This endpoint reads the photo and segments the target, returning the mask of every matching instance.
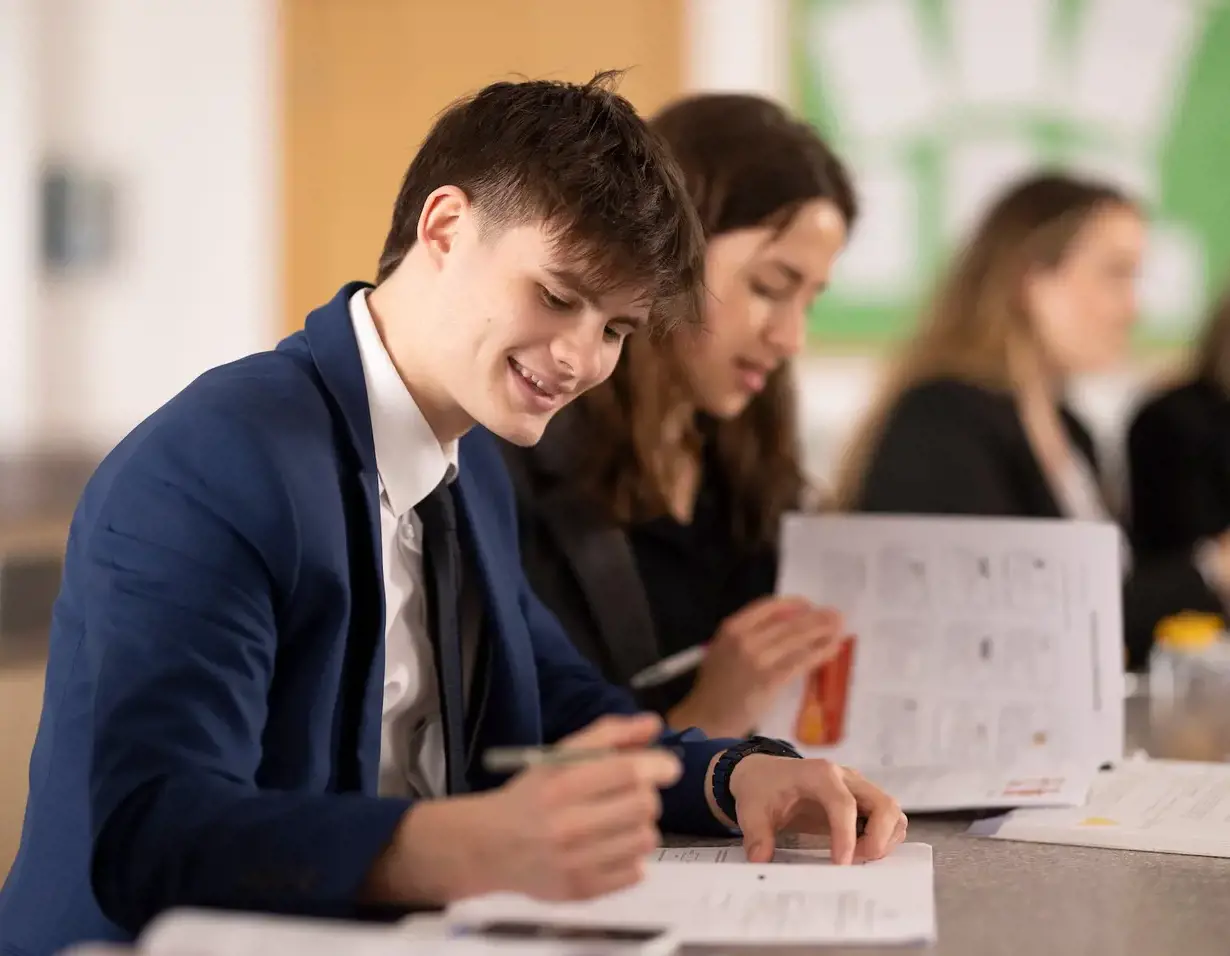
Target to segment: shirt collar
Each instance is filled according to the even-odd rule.
[[[443,480],[454,481],[457,471],[457,441],[441,445],[406,387],[387,352],[376,328],[367,302],[366,289],[360,289],[350,300],[350,315],[363,369],[371,418],[377,468],[384,492],[395,514],[400,517],[420,503]]]

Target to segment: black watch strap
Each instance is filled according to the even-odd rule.
[[[714,770],[712,782],[712,791],[716,805],[730,820],[737,821],[737,808],[735,799],[730,789],[730,780],[736,766],[747,756],[754,754],[762,754],[779,757],[801,759],[802,755],[788,743],[772,738],[756,736],[732,746],[722,753]]]

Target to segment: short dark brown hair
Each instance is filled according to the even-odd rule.
[[[770,100],[750,94],[710,93],[688,96],[666,107],[649,122],[677,160],[707,238],[746,228],[787,229],[802,206],[816,199],[832,202],[851,229],[859,210],[849,173],[816,130]],[[665,348],[631,339],[610,379],[576,400],[588,427],[577,430],[583,443],[575,456],[581,463],[581,480],[620,523],[645,520],[667,512],[669,480],[660,467],[670,412],[680,400],[686,401],[679,355],[668,338]],[[775,541],[783,512],[805,506],[810,486],[803,469],[792,368],[787,362],[771,374],[765,388],[736,419],[714,422],[708,436],[732,499],[732,535],[743,544],[759,545]],[[698,443],[702,436],[694,432],[685,439]]]
[[[621,73],[609,70],[582,84],[538,80],[495,83],[452,105],[439,116],[408,168],[396,200],[391,227],[380,259],[377,282],[386,280],[414,245],[423,205],[433,191],[448,184],[462,189],[482,218],[484,228],[499,228],[530,222],[544,222],[571,266],[580,270],[588,286],[601,291],[630,287],[644,291],[652,324],[660,328],[698,315],[703,271],[703,235],[674,160],[630,104],[613,90]]]

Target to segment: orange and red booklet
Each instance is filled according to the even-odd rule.
[[[854,640],[850,639],[844,642],[838,654],[812,673],[806,682],[796,721],[796,736],[799,743],[812,747],[834,746],[842,740],[844,735],[854,657]]]

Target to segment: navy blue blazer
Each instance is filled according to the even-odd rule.
[[[376,796],[382,704],[384,624],[376,462],[364,379],[348,309],[352,283],[277,347],[205,373],[135,429],[100,465],[84,492],[71,525],[62,590],[55,607],[43,712],[31,760],[29,799],[18,857],[0,895],[0,951],[9,956],[45,956],[77,940],[130,940],[158,912],[183,905],[353,916],[364,878],[411,802]],[[599,677],[530,590],[521,569],[513,494],[493,436],[477,430],[460,442],[459,501],[486,602],[483,617],[491,679],[471,730],[470,780],[475,789],[496,785],[473,758],[487,747],[551,742],[608,713],[636,712],[634,700]],[[663,795],[665,829],[725,833],[707,809],[703,783],[708,763],[725,744],[690,732],[678,738],[686,769],[681,782]]]

